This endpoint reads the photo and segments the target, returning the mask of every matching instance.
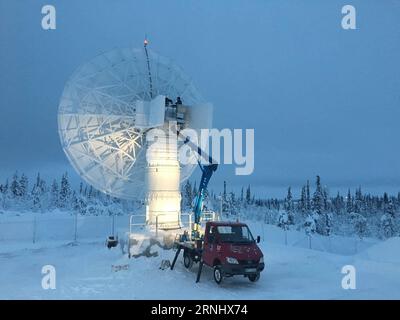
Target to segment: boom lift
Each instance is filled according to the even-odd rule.
[[[211,156],[206,154],[200,147],[191,142],[189,138],[184,136],[179,131],[177,135],[184,139],[184,144],[187,144],[192,150],[196,151],[199,156],[198,164],[201,170],[202,174],[199,186],[198,195],[196,196],[193,213],[194,213],[194,223],[192,229],[190,239],[187,233],[178,236],[178,238],[175,242],[177,249],[174,259],[171,265],[171,271],[173,269],[177,259],[182,249],[185,251],[184,259],[186,259],[185,266],[190,267],[193,262],[200,262],[200,264],[196,282],[199,282],[202,269],[201,252],[202,243],[204,236],[201,230],[201,218],[204,198],[205,196],[208,184],[213,174],[217,170],[218,166],[215,160],[213,160]],[[206,164],[201,164],[201,158],[208,160]],[[192,250],[192,256],[187,254],[188,250]]]
[[[195,263],[199,263],[199,265],[196,282],[199,282],[202,270],[204,264],[214,269],[214,279],[219,285],[222,281],[223,277],[229,277],[235,275],[242,275],[248,278],[252,282],[258,281],[260,273],[264,268],[264,260],[263,255],[257,244],[260,240],[260,236],[255,240],[246,224],[237,222],[227,222],[207,221],[204,233],[201,229],[201,220],[203,203],[208,184],[213,174],[217,169],[218,165],[215,161],[187,138],[183,141],[199,154],[200,158],[207,159],[206,164],[201,164],[200,160],[198,161],[202,174],[197,197],[196,198],[194,208],[194,222],[190,236],[187,232],[177,237],[175,244],[177,250],[171,266],[172,271],[180,253],[183,249],[184,267],[189,268]]]
[[[184,137],[185,139],[183,143],[188,145],[197,152],[200,158],[198,161],[198,164],[201,170],[202,174],[199,187],[198,194],[196,197],[194,207],[194,223],[191,234],[191,240],[201,240],[201,228],[200,224],[203,205],[204,200],[208,184],[213,174],[217,169],[218,165],[214,159],[210,156],[205,153],[201,148],[195,145],[188,137]],[[207,164],[201,164],[201,158],[207,159]],[[182,137],[182,134],[178,131],[178,135]]]

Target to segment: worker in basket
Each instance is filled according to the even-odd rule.
[[[165,97],[165,105],[166,107],[170,105],[171,104],[172,105],[173,104],[173,100],[167,97]]]

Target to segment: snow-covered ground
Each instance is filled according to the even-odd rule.
[[[220,287],[213,281],[212,270],[204,268],[200,283],[195,283],[197,266],[190,270],[185,270],[181,257],[173,271],[159,269],[162,259],[172,260],[175,252],[171,250],[164,250],[155,245],[151,249],[159,255],[155,257],[143,257],[129,259],[127,255],[123,255],[120,247],[109,250],[104,246],[104,237],[99,237],[95,227],[95,221],[91,221],[84,237],[78,238],[78,244],[73,244],[65,239],[42,239],[33,244],[29,239],[0,240],[0,299],[7,299],[400,299],[400,238],[393,238],[383,242],[369,239],[357,243],[353,238],[334,237],[330,239],[323,237],[313,237],[310,250],[308,240],[302,232],[288,231],[286,246],[284,233],[278,227],[252,222],[248,222],[255,235],[260,235],[262,239],[260,245],[266,260],[266,268],[261,275],[259,282],[253,283],[242,277],[227,278]],[[341,285],[343,275],[341,271],[344,265],[353,265],[356,269],[356,290],[344,290]],[[56,272],[56,289],[44,290],[41,285],[43,276],[41,272],[44,265],[54,265]],[[62,231],[66,217],[59,219],[53,218],[47,228]],[[127,266],[118,271],[111,266]],[[122,222],[128,219],[123,217]]]

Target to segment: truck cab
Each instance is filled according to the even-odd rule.
[[[244,223],[234,222],[208,221],[205,226],[205,231],[202,237],[193,240],[189,238],[187,231],[184,235],[178,236],[178,240],[174,241],[177,250],[171,266],[172,271],[181,251],[183,251],[183,262],[185,267],[190,269],[194,263],[199,263],[199,267],[196,282],[199,282],[203,265],[213,268],[214,279],[219,285],[225,277],[230,277],[236,275],[242,275],[248,278],[252,282],[258,281],[265,265],[263,254],[257,244],[260,240],[259,235],[255,240],[248,226]]]
[[[264,261],[263,254],[257,244],[261,238],[254,239],[254,238],[249,228],[246,224],[237,222],[207,222],[206,225],[203,244],[202,257],[203,263],[208,266],[213,268],[214,272],[214,279],[219,285],[224,277],[229,277],[235,275],[242,275],[249,278],[250,281],[254,282],[258,280],[260,276],[260,272],[264,270]]]

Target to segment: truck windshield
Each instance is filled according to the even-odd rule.
[[[254,241],[254,239],[248,227],[246,226],[233,226],[227,225],[225,226],[218,226],[217,229],[220,236],[221,241],[224,242],[245,243],[255,242]]]

